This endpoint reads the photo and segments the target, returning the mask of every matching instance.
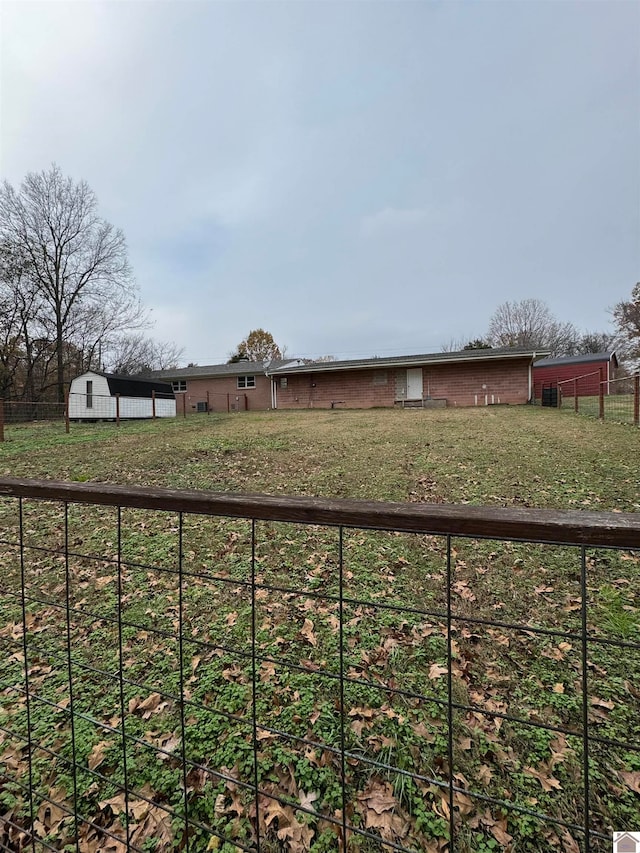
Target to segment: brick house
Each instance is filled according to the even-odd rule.
[[[266,375],[267,363],[271,369],[300,363],[298,359],[273,361],[269,363],[242,361],[236,363],[180,368],[153,372],[154,378],[171,383],[176,399],[176,408],[178,416],[184,413],[189,414],[200,412],[221,412],[267,410],[274,407],[272,396],[272,380]]]
[[[548,387],[556,387],[560,381],[564,394],[573,396],[573,384],[570,380],[577,380],[575,389],[577,396],[597,396],[599,392],[600,380],[605,381],[604,393],[609,394],[609,381],[615,378],[615,372],[618,367],[618,361],[615,351],[609,351],[568,357],[544,358],[535,362],[533,366],[534,392],[536,401],[541,399],[543,386]]]
[[[361,408],[407,406],[482,406],[496,404],[525,404],[533,397],[532,365],[536,352],[510,349],[487,349],[444,353],[277,366],[268,367],[267,373],[273,381],[273,408]]]

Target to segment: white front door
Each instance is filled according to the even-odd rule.
[[[422,368],[416,368],[414,369],[407,369],[407,394],[406,399],[411,400],[421,400],[423,393],[423,379]]]

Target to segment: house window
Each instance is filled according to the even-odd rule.
[[[286,377],[281,377],[280,382],[280,387],[283,388],[287,388],[288,382],[288,378]]]
[[[174,392],[186,392],[187,388],[186,387],[186,380],[176,380],[171,383]]]
[[[375,371],[373,377],[373,385],[380,386],[387,385],[387,370],[381,370],[379,371]]]
[[[93,380],[86,380],[86,408],[93,408]]]
[[[245,376],[237,376],[237,388],[242,389],[255,388],[256,384],[255,377],[254,375],[249,375]]]

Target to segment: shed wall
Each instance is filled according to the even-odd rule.
[[[534,391],[536,400],[541,400],[543,385],[558,384],[556,382],[577,379],[576,390],[578,396],[597,396],[599,392],[600,375],[598,370],[602,368],[604,381],[609,378],[607,372],[608,362],[606,361],[542,367],[533,366]],[[563,393],[570,396],[574,394],[573,384],[568,382],[563,386]],[[605,386],[604,394],[608,393],[608,385]]]

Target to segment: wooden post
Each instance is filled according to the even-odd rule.
[[[578,410],[578,406],[577,385],[577,378],[574,378],[573,382],[574,388],[574,410],[577,414]]]
[[[633,403],[634,411],[634,425],[638,426],[640,422],[640,374],[635,374],[634,379],[634,399]]]
[[[210,393],[208,389],[206,393],[207,407],[207,415],[211,414],[210,413]]]
[[[156,420],[156,394],[155,390],[152,390],[152,419]]]
[[[248,411],[248,398],[246,392],[244,395],[244,404],[245,402],[244,409],[246,411]]]
[[[605,415],[604,406],[604,372],[602,366],[599,369],[599,380],[600,378],[599,387],[599,418],[604,420]]]
[[[115,395],[116,399],[116,426],[118,426],[119,428],[120,422],[120,396],[121,395],[117,394]]]
[[[183,404],[183,419],[186,419],[186,392],[182,394]]]
[[[0,443],[5,441],[4,434],[4,399],[0,399]]]
[[[65,429],[67,435],[70,431],[69,408],[69,404],[70,396],[68,389],[65,393]]]

